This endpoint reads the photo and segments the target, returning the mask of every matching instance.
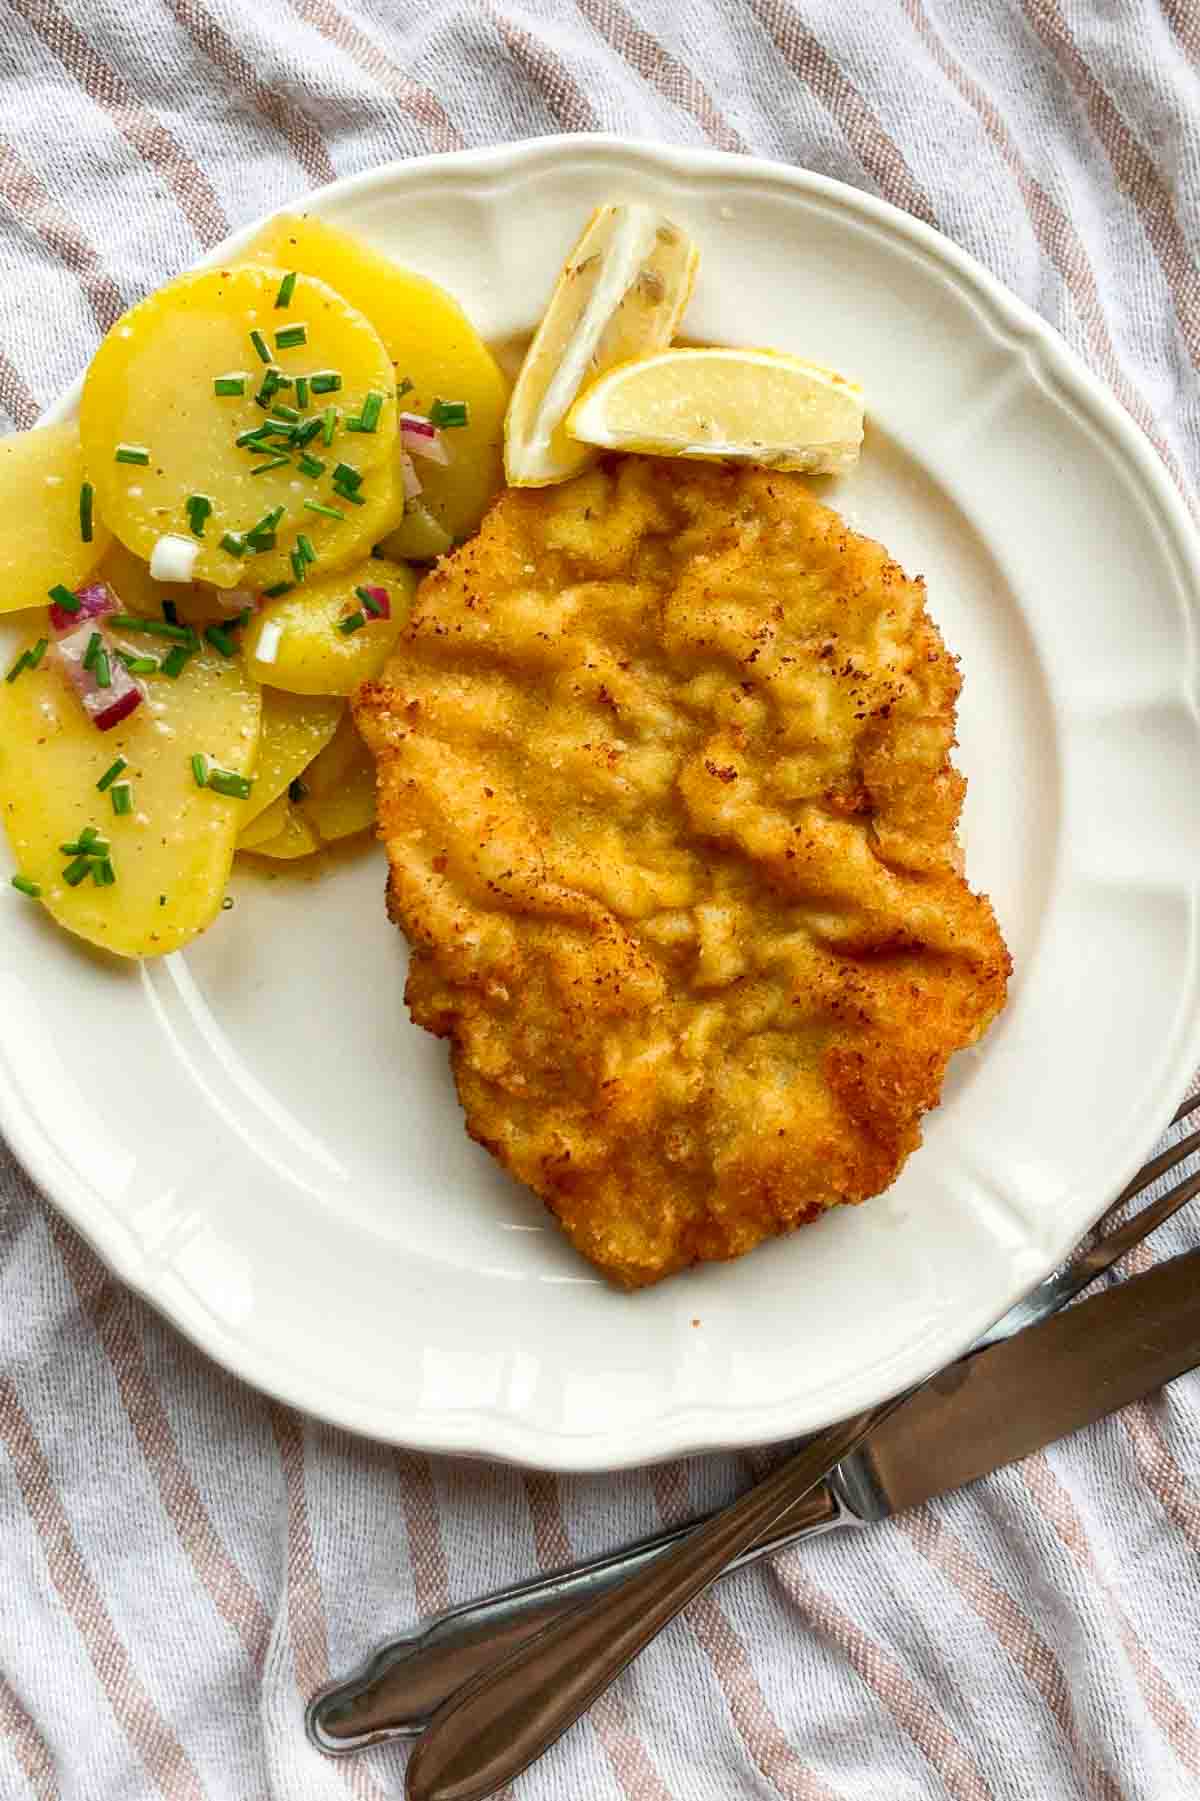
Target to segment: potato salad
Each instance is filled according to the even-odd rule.
[[[437,286],[317,218],[278,216],[229,264],[184,275],[134,306],[108,332],[85,376],[79,419],[0,439],[0,606],[22,633],[0,680],[0,812],[16,866],[13,888],[90,943],[126,957],[157,955],[184,946],[220,913],[234,855],[296,860],[374,824],[374,768],[349,716],[346,697],[381,670],[407,617],[419,570],[471,534],[499,486],[507,383],[458,303]]]

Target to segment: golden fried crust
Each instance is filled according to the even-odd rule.
[[[919,1116],[937,1103],[949,1054],[977,1038],[1003,1004],[1010,962],[989,904],[966,887],[955,832],[965,784],[950,762],[959,674],[925,608],[925,589],[788,475],[628,457],[555,488],[504,494],[475,538],[428,575],[385,676],[359,693],[354,715],[378,762],[380,823],[390,862],[389,911],[414,948],[406,996],[415,1021],[449,1040],[469,1132],[544,1199],[578,1249],[617,1283],[635,1288],[703,1259],[731,1258],[841,1202],[857,1202],[889,1185],[920,1140]]]

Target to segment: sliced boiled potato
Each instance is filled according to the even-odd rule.
[[[247,628],[243,639],[246,668],[254,679],[297,695],[347,695],[380,672],[407,619],[417,579],[406,565],[371,558],[348,571],[321,578],[310,576],[307,582],[275,600],[267,602]],[[381,587],[388,591],[391,613],[389,619],[369,618],[363,628],[344,635],[338,624],[364,609],[354,590],[361,585]]]
[[[215,591],[191,584],[160,582],[151,577],[148,565],[118,540],[114,540],[97,571],[97,578],[105,581],[126,611],[154,618],[162,617],[165,603],[174,604],[180,621],[199,626],[228,619],[228,615],[216,598]]]
[[[276,859],[290,860],[307,855],[320,848],[320,837],[284,791],[262,813],[239,834],[237,845],[238,851],[249,851]]]
[[[324,575],[349,567],[369,555],[373,547],[395,530],[404,517],[405,501],[398,463],[394,460],[372,472],[362,486],[363,504],[357,508],[337,498],[336,505],[345,517],[339,522],[324,520],[319,542],[312,540],[319,556],[315,569]],[[252,559],[244,574],[261,593],[296,579],[288,549],[282,543],[275,549]],[[353,465],[354,455],[350,452],[346,460]]]
[[[74,421],[9,435],[0,440],[0,614],[46,603],[48,590],[58,583],[70,589],[80,586],[108,549],[112,535],[100,521],[99,507],[94,504],[90,542],[83,541],[80,509],[81,491],[85,476],[78,424]]]
[[[289,693],[265,686],[262,695],[262,719],[253,793],[244,807],[239,845],[243,840],[245,829],[280,797],[334,737],[346,705],[340,698]]]
[[[653,354],[669,345],[690,297],[698,264],[698,252],[686,233],[651,206],[634,202],[603,205],[595,210],[561,270],[549,302],[522,365],[505,420],[505,469],[511,486],[541,486],[567,479],[595,460],[596,452],[570,437],[564,420],[583,387],[604,371],[628,359]]]
[[[278,269],[243,267],[188,274],[168,284],[127,312],[105,337],[85,377],[80,417],[81,442],[100,515],[127,547],[148,563],[160,535],[192,535],[186,502],[193,495],[205,496],[213,507],[202,528],[193,579],[228,588],[271,584],[301,531],[309,536],[319,556],[342,519],[367,510],[343,505],[332,487],[333,466],[342,459],[363,475],[366,495],[371,471],[394,465],[397,425],[392,366],[378,334],[364,317],[323,282],[299,275],[287,307],[275,306],[283,277]],[[308,394],[305,408],[294,408],[295,386],[279,391],[274,400],[299,413],[301,425],[334,406],[337,427],[330,447],[319,436],[306,450],[323,468],[311,478],[300,470],[296,451],[272,468],[287,446],[261,451],[236,445],[238,436],[265,423],[269,411],[255,402],[267,371],[250,334],[255,333],[287,380],[333,370],[342,382],[336,393]],[[236,534],[245,534],[280,507],[275,549],[237,555]],[[346,421],[360,416],[369,393],[381,396],[374,431],[351,432]],[[224,376],[244,380],[244,393],[218,396],[213,383]],[[304,343],[280,348],[276,334],[303,327]],[[305,503],[331,507],[340,517],[333,520]],[[363,542],[369,528],[359,519]]]
[[[285,794],[276,805],[281,808],[278,814],[272,813],[273,822],[282,822],[276,832],[249,845],[239,845],[239,849],[250,849],[253,854],[279,860],[294,860],[311,854],[321,848],[320,839],[300,811],[290,803]]]
[[[412,383],[399,400],[400,408],[426,415],[435,399],[467,402],[469,425],[445,432],[451,462],[444,468],[426,460],[418,464],[423,503],[454,542],[471,535],[502,483],[501,448],[508,384],[494,359],[457,302],[434,282],[402,267],[337,228],[313,217],[282,215],[270,221],[244,254],[249,260],[320,277],[370,320],[386,346],[396,384]]]
[[[297,806],[324,842],[332,841],[372,828],[376,819],[376,781],[374,761],[347,711],[331,741],[304,773],[303,785],[307,792]]]
[[[177,680],[154,676],[145,683],[146,699],[129,718],[108,733],[96,730],[48,654],[39,666],[0,688],[0,811],[19,872],[40,887],[42,902],[59,923],[94,944],[127,957],[158,955],[179,948],[208,926],[220,909],[244,803],[197,785],[190,760],[199,751],[216,767],[246,776],[254,770],[260,723],[260,695],[239,662],[202,647]],[[73,887],[62,878],[72,858],[59,848],[92,825],[110,845],[115,884],[98,887],[90,875]],[[119,778],[131,785],[133,810],[122,817],[96,785],[119,757],[128,765]]]

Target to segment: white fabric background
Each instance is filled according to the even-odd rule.
[[[558,130],[604,130],[765,154],[840,177],[934,221],[1055,324],[1131,410],[1189,495],[1200,467],[1200,7],[1195,0],[743,0],[528,0],[522,5],[311,0],[0,0],[0,414],[20,428],[75,375],[118,312],[237,225],[330,179],[390,158]],[[731,1493],[749,1469],[726,1457],[630,1475],[568,1481],[410,1455],[355,1441],[273,1405],[222,1375],[109,1278],[0,1148],[0,1796],[112,1801],[378,1796],[399,1790],[400,1757],[384,1752],[338,1767],[310,1752],[301,1734],[301,1698],[381,1636],[446,1603],[684,1516]],[[1063,1446],[863,1539],[824,1542],[738,1577],[696,1606],[517,1790],[520,1799],[875,1801],[1181,1801],[1200,1792],[1200,1380],[1192,1378]],[[1197,1242],[1195,1220],[1161,1233],[1156,1253]]]

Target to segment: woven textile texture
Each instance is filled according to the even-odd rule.
[[[772,157],[840,178],[939,226],[1056,326],[1144,429],[1186,495],[1200,471],[1200,14],[1197,0],[530,0],[519,5],[363,0],[0,0],[0,417],[22,428],[74,377],[121,310],[249,219],[380,161],[560,131],[603,131]],[[402,1757],[383,1750],[334,1766],[304,1742],[302,1700],[377,1639],[450,1602],[687,1517],[736,1491],[755,1460],[714,1457],[616,1476],[566,1480],[380,1448],[301,1418],[227,1378],[111,1279],[0,1146],[0,1796],[18,1801],[302,1801],[397,1794]],[[1183,1801],[1200,1793],[1200,1378],[1195,1377],[1046,1453],[864,1537],[820,1542],[744,1573],[695,1605],[517,1789],[518,1801]],[[1161,1233],[1142,1263],[1200,1238],[1186,1218]]]

